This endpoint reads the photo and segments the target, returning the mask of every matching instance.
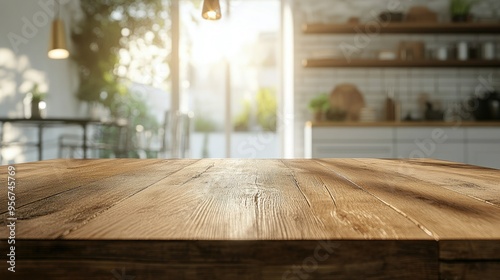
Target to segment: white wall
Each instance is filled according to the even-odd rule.
[[[330,93],[338,83],[354,83],[364,95],[367,105],[376,109],[380,117],[382,116],[383,102],[389,89],[393,87],[402,105],[402,115],[411,112],[417,116],[419,109],[417,99],[421,92],[429,93],[432,99],[439,100],[446,106],[454,102],[468,98],[480,82],[479,77],[490,79],[494,88],[500,87],[500,72],[498,68],[439,69],[433,68],[418,69],[404,68],[302,68],[303,59],[339,55],[339,46],[344,42],[352,44],[356,35],[303,34],[301,28],[304,23],[331,22],[344,23],[351,16],[359,17],[361,22],[373,20],[381,11],[386,10],[389,2],[398,2],[399,0],[294,0],[293,14],[294,22],[294,145],[295,157],[303,157],[304,123],[312,118],[307,106],[309,100],[320,93]],[[499,44],[500,38],[496,35],[391,35],[384,34],[374,36],[359,55],[363,57],[373,56],[376,50],[387,49],[395,49],[401,40],[422,40],[431,45],[442,44],[453,44],[459,40],[472,42],[493,41]],[[448,10],[449,0],[415,0],[411,1],[401,0],[401,11],[406,12],[409,6],[424,5],[439,14],[439,20],[446,21],[449,17]],[[476,14],[491,15],[491,6],[498,10],[497,16],[500,15],[500,1],[490,0],[473,9]],[[497,57],[500,53],[500,49],[497,46]]]
[[[52,60],[48,58],[47,53],[49,45],[50,30],[53,14],[54,0],[21,1],[17,0],[2,0],[0,12],[0,117],[20,118],[24,116],[22,100],[35,82],[40,84],[42,90],[48,92],[47,103],[47,117],[73,117],[82,116],[79,104],[75,97],[78,82],[75,65],[70,59],[62,60]],[[3,162],[20,162],[36,160],[36,151],[33,147],[28,149],[11,148],[2,150]],[[70,26],[74,18],[78,4],[77,0],[60,0],[61,5],[61,18],[65,21],[68,44],[71,44],[70,35]],[[4,133],[6,140],[16,139],[34,141],[35,131],[31,129],[20,129],[6,125]],[[59,130],[50,129],[44,136],[48,145],[45,150],[46,158],[52,158],[57,156],[56,141]]]

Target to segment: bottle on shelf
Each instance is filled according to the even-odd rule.
[[[385,120],[388,121],[399,121],[400,119],[400,107],[399,102],[396,101],[394,97],[394,89],[390,89],[388,93],[386,98],[385,105]]]

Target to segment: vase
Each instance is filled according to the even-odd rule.
[[[460,15],[453,15],[452,18],[452,22],[467,22],[469,19],[469,15],[467,14],[464,14]]]
[[[323,111],[316,111],[314,114],[314,119],[316,122],[320,122],[324,120],[324,115]]]
[[[40,106],[40,102],[42,101],[38,101],[32,100],[31,103],[31,114],[30,119],[41,119],[42,117]]]

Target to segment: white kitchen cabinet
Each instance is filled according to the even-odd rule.
[[[313,127],[312,132],[312,137],[317,141],[344,143],[344,142],[351,143],[353,142],[360,143],[387,142],[387,141],[391,142],[394,137],[394,129],[385,127]]]
[[[464,129],[465,131],[465,135],[468,142],[473,142],[494,143],[500,143],[500,126],[499,128],[493,127],[468,127]]]
[[[306,126],[306,141],[305,154],[306,158],[385,158],[394,158],[394,147],[393,143],[394,135],[394,128],[372,127],[366,127],[362,128],[356,127],[310,127]]]
[[[453,127],[396,127],[395,149],[398,158],[432,158],[460,162],[466,162],[465,147],[464,129]]]
[[[394,125],[377,126],[373,124],[364,126],[358,124],[351,127],[344,125],[339,127],[306,125],[305,132],[305,158],[432,158],[457,162],[462,162],[475,165],[496,168],[500,169],[500,124],[496,126],[490,124],[483,127],[475,127],[476,123],[465,123],[458,126],[446,124],[431,126],[427,123],[421,127],[413,125],[412,126]]]
[[[500,169],[500,128],[465,128],[466,136],[466,147],[467,163],[482,166]]]
[[[314,145],[311,156],[313,158],[380,158],[393,158],[394,153],[392,144],[373,144],[365,143],[351,144],[347,143],[341,144],[329,143],[331,144],[320,144]]]
[[[430,139],[436,142],[463,142],[464,140],[465,131],[463,128],[455,127],[439,127],[397,127],[395,130],[395,136],[398,141],[407,142],[413,142],[417,140],[423,140]]]
[[[396,153],[398,158],[431,158],[444,160],[458,162],[466,162],[465,149],[465,143],[446,143],[448,142],[441,143],[437,143],[429,141],[418,145],[415,143],[396,143]]]
[[[500,144],[482,143],[481,144],[477,143],[467,143],[467,163],[475,165],[493,168],[500,169]]]

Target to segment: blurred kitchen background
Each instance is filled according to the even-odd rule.
[[[4,36],[0,37],[0,118],[2,122],[1,164],[39,160],[38,133],[40,125],[44,126],[42,138],[43,159],[74,157],[200,158],[204,157],[263,158],[339,157],[430,157],[500,168],[500,71],[500,2],[493,0],[372,0],[220,0],[222,20],[209,22],[201,17],[203,0],[76,1],[66,0],[14,1],[6,0],[1,3],[0,28]],[[69,58],[60,61],[47,57],[53,18],[60,18],[64,24]],[[82,129],[77,125],[47,125],[50,119],[91,119],[99,122],[88,123],[88,155],[83,154]],[[41,115],[30,123],[15,122],[14,119],[33,119],[32,104],[35,96],[42,97]]]

